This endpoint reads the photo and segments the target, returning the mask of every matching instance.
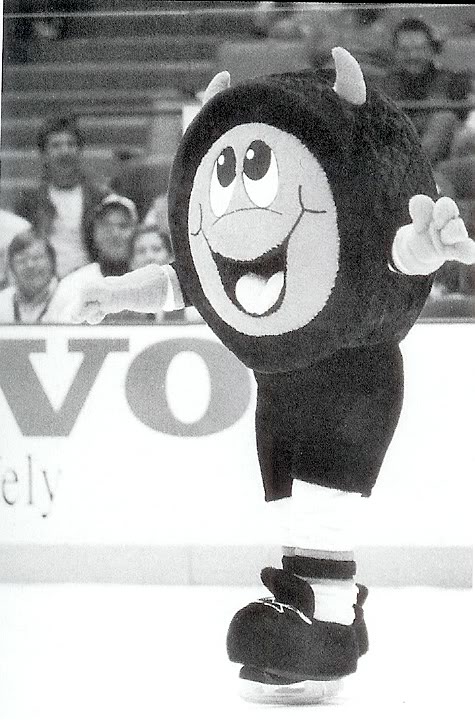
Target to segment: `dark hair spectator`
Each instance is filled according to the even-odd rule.
[[[400,35],[406,32],[411,32],[420,33],[424,35],[434,55],[438,54],[441,50],[442,46],[440,39],[436,37],[434,32],[426,22],[419,18],[414,17],[410,17],[402,20],[394,29],[392,35],[392,44],[393,48],[397,48],[400,43]]]
[[[62,115],[55,118],[49,118],[43,123],[38,136],[38,147],[42,161],[42,174],[35,185],[24,190],[20,193],[14,204],[14,212],[28,220],[41,236],[49,239],[57,254],[58,275],[62,277],[91,261],[92,235],[92,214],[98,203],[109,191],[105,185],[90,178],[82,168],[84,140],[75,117]]]
[[[441,43],[427,23],[418,18],[405,18],[393,29],[392,40],[393,59],[385,79],[382,82],[382,88],[386,94],[401,105],[411,119],[421,139],[422,144],[431,162],[435,164],[448,157],[454,136],[460,126],[460,113],[456,113],[449,105],[456,95],[457,100],[463,100],[467,97],[468,87],[465,79],[458,74],[439,67],[437,57],[441,50]]]
[[[49,139],[54,134],[66,132],[75,137],[78,148],[82,148],[85,143],[84,137],[79,128],[77,116],[68,114],[63,116],[50,117],[44,121],[38,133],[37,140],[37,147],[42,154],[46,151]]]

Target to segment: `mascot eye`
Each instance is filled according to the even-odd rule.
[[[222,216],[225,212],[231,199],[236,179],[236,157],[232,147],[226,147],[220,154],[214,165],[210,187],[210,202],[213,213],[218,217]]]
[[[246,152],[243,165],[243,178],[246,191],[250,199],[257,205],[261,207],[267,207],[274,199],[277,193],[278,187],[278,170],[276,158],[272,150],[267,144],[260,140],[256,140],[251,143]]]

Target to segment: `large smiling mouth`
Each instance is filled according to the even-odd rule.
[[[258,258],[251,261],[234,260],[223,256],[211,250],[212,256],[215,263],[225,291],[229,299],[240,309],[253,316],[265,316],[277,310],[281,304],[285,295],[286,266],[289,235],[279,247],[270,250]]]

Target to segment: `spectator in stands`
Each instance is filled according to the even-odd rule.
[[[10,324],[63,323],[69,321],[67,310],[70,297],[68,293],[63,293],[56,269],[56,255],[53,247],[30,228],[17,234],[10,243],[7,252],[8,263],[13,283],[0,292],[0,324]]]
[[[92,224],[92,233],[93,239],[91,249],[92,262],[72,272],[61,280],[61,292],[68,297],[68,312],[72,307],[76,292],[82,283],[90,284],[104,276],[119,276],[127,272],[130,268],[132,249],[132,241],[137,225],[137,211],[134,203],[130,199],[114,194],[109,194],[98,205],[93,213]],[[120,323],[124,324],[147,322],[145,315],[127,311],[114,314],[109,314],[103,323]]]
[[[82,170],[82,152],[84,141],[74,117],[62,116],[45,121],[38,135],[38,146],[43,162],[43,176],[37,186],[24,190],[15,203],[15,212],[29,221],[41,236],[49,239],[56,252],[58,274],[60,278],[91,261],[92,235],[92,214],[97,205],[108,192],[107,188],[87,177]]]
[[[425,22],[417,18],[406,18],[394,28],[392,39],[393,62],[383,83],[383,89],[389,96],[403,105],[407,104],[406,111],[420,135],[423,146],[432,163],[437,163],[448,156],[454,135],[460,126],[460,119],[456,112],[443,105],[449,101],[455,99],[464,100],[468,87],[459,74],[449,73],[437,67],[436,59],[441,49],[441,45]],[[429,101],[436,105],[437,109],[428,108]]]
[[[154,262],[160,265],[168,264],[173,260],[173,256],[170,239],[169,235],[161,231],[157,225],[142,225],[137,230],[133,239],[133,246],[130,270],[134,270]]]
[[[170,237],[167,233],[162,233],[157,225],[149,225],[143,224],[137,228],[132,241],[132,249],[129,270],[135,270],[150,264],[155,263],[159,265],[164,265],[171,262],[173,259]],[[179,322],[183,321],[185,315],[184,311],[175,311],[167,312],[163,311],[157,314],[150,313],[138,314],[133,314],[132,322],[137,323],[149,323],[166,322],[174,320]]]
[[[151,263],[163,265],[173,262],[173,253],[169,234],[161,231],[157,225],[148,225],[144,224],[138,228],[134,238],[130,270],[135,270]],[[142,314],[142,323],[164,323],[171,324],[194,323],[202,323],[203,319],[193,306],[180,310],[163,310],[156,314]],[[137,314],[136,321],[140,322]]]
[[[138,216],[135,204],[130,199],[114,194],[109,194],[100,203],[96,209],[93,219],[93,241],[91,251],[92,260],[99,264],[102,275],[107,276],[114,276],[121,275],[129,270],[132,252],[133,237],[137,226]]]
[[[31,224],[26,219],[22,218],[7,210],[0,208],[0,290],[9,285],[9,281],[7,271],[8,267],[7,260],[7,251],[10,244],[13,239],[17,234],[30,228]]]

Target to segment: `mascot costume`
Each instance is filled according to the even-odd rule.
[[[434,272],[448,259],[475,264],[475,244],[469,237],[454,200],[438,197],[434,179],[413,126],[393,102],[367,86],[357,61],[344,48],[333,48],[335,72],[306,71],[262,77],[230,88],[228,72],[219,73],[207,87],[203,107],[184,135],[172,167],[169,190],[169,217],[175,260],[169,267],[152,266],[81,289],[74,319],[98,322],[108,313],[127,309],[147,312],[193,304],[223,343],[254,373],[257,383],[256,434],[258,455],[268,508],[279,516],[283,549],[282,569],[264,568],[260,578],[271,594],[239,610],[230,624],[227,640],[228,658],[240,664],[244,697],[257,701],[314,702],[336,694],[344,677],[354,672],[369,643],[362,609],[368,590],[355,582],[354,533],[361,503],[370,495],[399,418],[402,403],[403,371],[399,344],[415,322],[429,294]]]

